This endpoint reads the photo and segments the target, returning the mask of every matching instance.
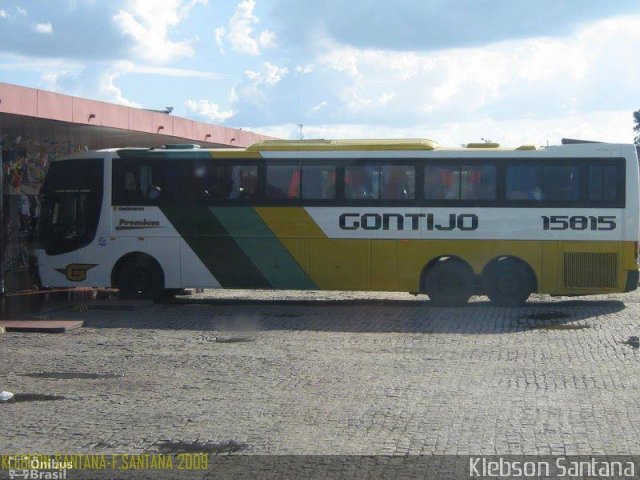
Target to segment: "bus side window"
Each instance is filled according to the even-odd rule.
[[[185,190],[190,203],[205,204],[212,204],[229,198],[231,189],[230,168],[220,164],[214,165],[203,163],[196,163],[191,170],[191,174],[187,176],[187,180],[188,184]]]
[[[410,165],[384,165],[381,169],[381,193],[380,197],[384,199],[396,200],[415,199],[415,168]]]
[[[496,166],[462,166],[461,171],[461,199],[466,200],[494,200],[496,195]]]
[[[336,169],[334,166],[314,165],[304,165],[302,168],[302,198],[309,200],[325,200],[334,199],[336,195]]]
[[[555,166],[548,165],[543,167],[543,200],[548,201],[555,201],[574,202],[579,200],[579,168],[576,166],[565,166],[561,165]]]
[[[231,167],[230,173],[231,187],[229,195],[229,199],[240,200],[253,200],[257,198],[258,189],[257,188],[258,167],[255,165],[235,165]]]
[[[380,171],[378,166],[373,166],[367,165],[365,166],[351,166],[345,168],[345,198],[349,200],[370,200],[379,198],[379,181]]]
[[[593,165],[588,167],[588,200],[596,202],[610,202],[618,199],[618,168],[614,165]]]
[[[137,174],[136,169],[128,168],[121,172],[122,178],[122,182],[118,187],[124,189],[120,191],[120,195],[119,202],[125,204],[134,204],[140,201],[142,197],[139,185],[139,174]]]
[[[266,188],[265,192],[268,199],[278,200],[291,199],[298,199],[300,196],[300,168],[296,165],[267,165],[266,170]]]
[[[162,163],[150,164],[141,166],[140,170],[141,186],[141,192],[147,204],[154,205],[167,205],[181,202],[180,181],[180,167]]]
[[[460,168],[451,166],[427,166],[425,169],[425,199],[434,200],[458,200],[460,197]]]
[[[508,200],[531,200],[538,201],[542,200],[542,166],[529,166],[511,165],[507,166],[506,179],[506,194]]]
[[[124,171],[124,180],[123,184],[124,190],[124,197],[127,201],[131,201],[137,199],[138,195],[138,182],[135,173],[128,169]]]
[[[134,205],[141,202],[143,198],[140,185],[140,167],[135,165],[126,165],[122,162],[114,161],[112,171],[112,203],[115,205]]]

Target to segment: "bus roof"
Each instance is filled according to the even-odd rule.
[[[338,140],[310,139],[308,140],[269,140],[258,142],[246,148],[248,152],[257,151],[323,151],[327,150],[338,151],[343,151],[392,150],[433,150],[440,148],[439,144],[429,139],[350,139]]]
[[[472,151],[487,154],[491,152],[521,152],[541,150],[548,151],[559,149],[563,151],[573,150],[580,152],[614,148],[624,146],[620,144],[594,143],[569,144],[556,145],[539,149],[534,145],[528,144],[510,148],[505,148],[496,143],[489,142],[477,143],[470,143],[457,147],[442,147],[434,140],[416,138],[418,139],[350,139],[334,140],[320,139],[298,140],[269,140],[257,142],[246,148],[196,148],[190,145],[169,145],[158,148],[121,148],[100,150],[103,152],[113,152],[122,158],[128,158],[155,157],[160,156],[173,157],[177,154],[188,157],[200,157],[204,155],[210,155],[215,158],[263,158],[262,152],[308,152],[407,151],[467,152]]]

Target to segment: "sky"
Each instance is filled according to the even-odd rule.
[[[633,111],[640,108],[640,0],[320,0],[0,0],[0,81],[150,109],[173,107],[173,114],[197,120],[247,129],[283,138],[427,138],[452,146],[488,139],[506,145],[558,143],[564,137],[620,142],[633,142]]]

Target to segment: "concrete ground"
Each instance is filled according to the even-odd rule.
[[[481,298],[464,308],[433,308],[426,299],[405,294],[297,292],[208,291],[170,304],[96,301],[48,313],[49,318],[85,319],[84,329],[61,335],[7,333],[0,336],[0,389],[20,394],[16,403],[0,404],[0,452],[139,453],[161,451],[162,442],[199,442],[213,451],[268,454],[640,454],[639,347],[639,293],[572,299],[537,296],[521,308],[494,308]]]

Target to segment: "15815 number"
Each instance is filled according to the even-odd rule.
[[[616,216],[542,216],[544,230],[588,230],[614,230],[616,227]]]

